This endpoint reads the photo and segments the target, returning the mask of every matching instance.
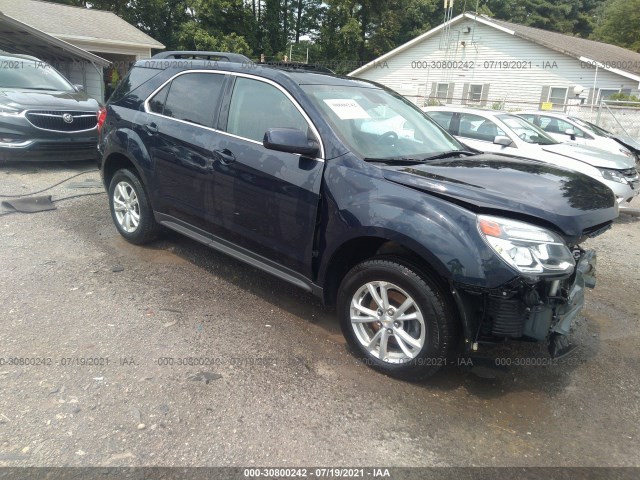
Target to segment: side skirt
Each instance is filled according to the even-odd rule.
[[[302,275],[294,271],[280,265],[268,259],[211,234],[180,220],[168,215],[158,212],[154,212],[155,219],[162,225],[241,261],[266,272],[274,276],[290,283],[302,289],[322,298],[323,289]]]

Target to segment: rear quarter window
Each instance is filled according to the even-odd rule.
[[[157,69],[134,66],[124,78],[114,91],[109,99],[110,104],[120,101],[150,80],[151,79],[161,73],[163,71]]]

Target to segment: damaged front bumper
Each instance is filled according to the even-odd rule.
[[[468,328],[465,328],[466,346],[469,351],[477,350],[481,343],[494,343],[508,339],[518,339],[528,341],[546,341],[549,345],[549,352],[552,357],[558,357],[567,353],[571,349],[567,337],[585,302],[585,288],[595,288],[596,252],[576,248],[573,252],[576,262],[576,266],[571,276],[563,279],[537,280],[520,278],[499,290],[481,292],[463,288],[453,289],[459,304],[463,309]]]

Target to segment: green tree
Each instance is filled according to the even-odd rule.
[[[291,0],[292,17],[293,41],[298,44],[303,36],[308,36],[318,32],[322,9],[322,0]]]
[[[261,26],[262,36],[262,41],[260,47],[261,52],[265,54],[267,58],[278,56],[279,53],[281,56],[286,48],[287,40],[287,35],[283,24],[286,16],[279,0],[265,0],[262,10]]]
[[[608,2],[603,10],[603,16],[601,25],[595,31],[593,37],[594,39],[610,43],[633,50],[640,53],[640,0],[613,0]]]
[[[257,46],[257,34],[258,24],[248,3],[243,0],[188,0],[187,4],[189,16],[188,22],[195,22],[201,30],[214,37],[224,38],[234,33],[236,37],[242,37],[253,51]]]
[[[557,31],[561,31],[565,28],[559,22],[565,22],[571,8],[566,1],[530,0],[524,0],[520,1],[515,1],[503,2],[508,9],[502,16],[507,16],[509,21],[528,26]],[[491,8],[491,0],[487,4]]]
[[[544,0],[483,0],[480,4],[485,11],[489,11],[495,18],[524,25],[586,38],[591,34],[595,26],[597,18],[597,13],[605,0],[558,0],[554,1]]]
[[[442,2],[439,0],[406,0],[402,5],[402,10],[403,14],[400,17],[400,22],[398,31],[394,38],[394,42],[398,45],[405,43],[438,25],[443,20],[443,11],[441,7]]]
[[[373,0],[327,0],[323,10],[321,27],[318,40],[327,59],[338,59],[352,62],[365,62],[385,53],[399,44],[410,39],[409,35],[424,33],[433,23],[431,16],[435,9],[435,1],[427,0],[389,0],[385,1]]]
[[[124,19],[141,30],[162,43],[170,50],[177,49],[180,42],[179,35],[182,30],[182,26],[188,21],[187,6],[185,0],[130,0],[130,7],[121,15]]]

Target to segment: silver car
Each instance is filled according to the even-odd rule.
[[[528,158],[552,164],[583,173],[607,185],[615,194],[619,205],[623,207],[640,193],[640,180],[635,165],[635,159],[626,155],[612,153],[598,148],[574,144],[560,143],[538,127],[518,116],[503,112],[468,108],[432,107],[424,107],[424,111],[439,124],[460,141],[469,147],[481,151]]]
[[[544,130],[549,135],[559,141],[569,143],[596,147],[617,154],[622,154],[632,158],[636,157],[635,153],[625,146],[619,141],[615,139],[613,134],[584,120],[561,113],[545,111],[524,111],[522,112],[516,112],[517,115],[538,126]]]

